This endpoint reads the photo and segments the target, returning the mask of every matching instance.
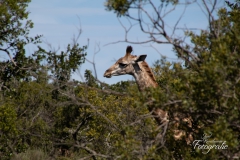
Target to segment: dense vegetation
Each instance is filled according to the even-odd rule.
[[[41,47],[41,36],[32,37],[28,36],[30,29],[33,28],[33,23],[27,19],[28,15],[26,8],[30,0],[5,0],[0,2],[0,55],[6,55],[7,59],[0,59],[0,159],[112,159],[220,159],[238,159],[240,155],[240,47],[240,1],[234,3],[226,2],[228,8],[221,8],[218,12],[218,19],[209,19],[209,30],[202,30],[200,34],[189,31],[185,32],[186,36],[191,39],[191,44],[185,44],[179,39],[171,39],[163,29],[158,32],[172,44],[177,56],[184,61],[184,65],[179,62],[169,62],[164,58],[153,63],[153,70],[159,85],[157,89],[152,88],[143,93],[139,92],[134,82],[122,82],[112,85],[102,83],[95,79],[88,69],[85,73],[85,82],[71,81],[71,75],[80,65],[84,65],[87,47],[76,43],[68,45],[65,51],[59,53],[45,49]],[[158,136],[161,131],[148,110],[149,96],[154,106],[168,111],[170,116],[170,122],[164,138],[164,143],[158,141]],[[188,134],[192,134],[193,140],[201,140],[204,135],[212,135],[209,140],[226,141],[227,149],[212,149],[208,154],[203,154],[203,150],[195,148],[193,142],[186,141]],[[144,2],[140,0],[129,1],[125,0],[108,0],[106,6],[108,10],[112,10],[119,16],[130,16],[128,11],[132,9],[132,5]],[[175,140],[172,135],[177,121],[179,129],[184,130],[186,134],[182,139]],[[38,50],[30,54],[26,52],[24,47],[29,44],[38,45]],[[162,1],[168,5],[177,5],[177,1]],[[190,116],[192,125],[181,120]],[[181,119],[175,119],[176,115]]]

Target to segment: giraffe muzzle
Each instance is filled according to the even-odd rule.
[[[112,74],[108,72],[108,70],[104,73],[104,77],[109,78],[111,78],[112,75],[110,75]]]

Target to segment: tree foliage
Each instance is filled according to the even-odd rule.
[[[30,1],[5,0],[4,2],[0,1],[1,23],[0,51],[6,55],[8,59],[0,59],[0,83],[1,87],[0,98],[0,159],[7,159],[138,159],[238,159],[240,151],[239,145],[240,131],[240,66],[239,55],[240,38],[239,40],[240,23],[239,19],[240,11],[239,1],[235,3],[227,2],[228,7],[218,9],[218,18],[210,19],[209,30],[203,30],[198,34],[191,31],[184,32],[187,38],[191,39],[191,43],[185,43],[175,37],[170,37],[163,26],[159,25],[159,34],[171,44],[178,57],[182,59],[184,63],[180,62],[170,62],[163,58],[154,63],[152,69],[159,85],[157,89],[150,88],[144,92],[140,93],[135,83],[131,81],[124,81],[111,85],[101,82],[94,77],[89,69],[85,71],[85,82],[71,80],[71,75],[80,65],[84,65],[87,48],[76,43],[68,45],[65,51],[50,51],[41,46],[41,36],[30,38],[28,34],[33,25],[27,18],[26,6]],[[112,10],[119,16],[130,16],[130,10],[139,4],[147,4],[147,0],[142,1],[136,0],[130,1],[108,0],[107,9]],[[170,122],[163,142],[160,142],[161,130],[148,109],[149,103],[156,108],[160,108],[169,112]],[[213,135],[209,140],[226,141],[227,149],[213,149],[207,154],[202,154],[203,150],[194,147],[194,142],[188,139],[190,134],[194,140],[201,140],[204,135]],[[38,45],[38,49],[32,54],[26,53],[24,47],[29,44]],[[176,129],[184,131],[184,136],[176,141],[173,136]],[[155,33],[144,32],[151,35],[149,41],[161,44],[159,39],[154,39]],[[167,5],[177,5],[177,1],[161,1]],[[191,123],[185,119],[190,118]]]
[[[105,3],[106,9],[109,11],[114,11],[117,15],[118,16],[124,16],[129,15],[128,11],[133,8],[134,8],[139,5],[146,3],[148,3],[148,1],[146,0],[107,0]],[[178,3],[178,0],[161,0],[162,3],[165,3],[165,5],[168,5],[169,3],[174,5]]]

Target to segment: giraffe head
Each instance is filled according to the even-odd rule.
[[[125,75],[126,74],[133,75],[135,71],[136,72],[140,70],[141,70],[138,64],[138,62],[144,61],[147,55],[142,55],[138,56],[132,55],[131,56],[132,48],[131,46],[128,46],[126,50],[126,52],[125,56],[120,58],[117,62],[104,72],[104,77],[111,78],[113,76]]]

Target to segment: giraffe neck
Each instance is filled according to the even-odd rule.
[[[148,66],[146,62],[139,62],[139,63],[133,66],[135,71],[133,75],[135,79],[137,84],[140,91],[142,91],[147,88],[151,87],[155,87],[154,88],[158,86],[158,85],[153,74],[151,70]]]

